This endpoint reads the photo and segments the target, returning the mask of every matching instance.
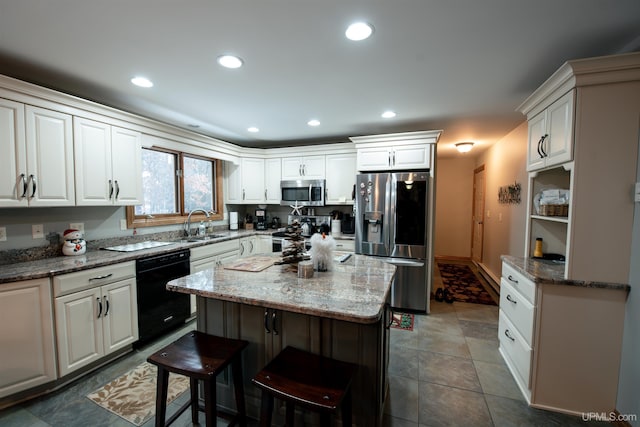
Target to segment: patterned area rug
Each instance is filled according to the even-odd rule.
[[[452,294],[454,300],[461,302],[474,303],[492,305],[497,305],[494,301],[483,285],[469,266],[461,264],[453,264],[437,262],[444,287]]]
[[[412,331],[414,323],[414,314],[398,313],[393,313],[392,315],[393,317],[391,327],[394,328]]]
[[[157,367],[145,361],[140,365],[87,396],[93,402],[139,427],[155,415],[155,410]],[[189,388],[189,379],[181,375],[170,373],[169,380],[167,405]]]

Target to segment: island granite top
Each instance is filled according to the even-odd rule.
[[[166,285],[169,290],[196,295],[202,297],[234,302],[364,324],[374,323],[380,320],[389,295],[391,283],[395,273],[396,267],[377,258],[361,255],[352,255],[345,263],[335,261],[331,271],[323,272],[315,272],[311,279],[298,278],[291,265],[273,265],[259,272],[251,272],[226,269],[221,265],[171,281]],[[280,259],[277,255],[273,255],[274,261]],[[336,257],[341,254],[336,251]]]
[[[612,289],[616,289],[630,292],[630,286],[626,284],[593,281],[564,279],[564,264],[550,261],[504,255],[500,258],[534,283],[546,283],[562,285]]]

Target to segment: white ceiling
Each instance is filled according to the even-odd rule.
[[[198,132],[247,147],[272,147],[324,142],[346,142],[350,136],[409,131],[443,129],[438,153],[447,154],[455,142],[472,139],[480,149],[497,141],[525,119],[515,108],[566,60],[640,50],[640,0],[321,0],[107,0],[0,0],[0,73],[30,81],[186,128],[196,124]],[[371,39],[354,43],[343,36],[348,23],[364,19],[376,28]],[[222,69],[215,59],[226,52],[242,56],[245,66],[236,70]],[[129,81],[135,75],[145,75],[156,84],[151,90],[134,87]],[[388,108],[398,112],[394,119],[381,119],[380,114]],[[310,127],[305,123],[313,117],[321,121],[320,127]],[[248,126],[258,126],[261,131],[255,135],[247,131]]]

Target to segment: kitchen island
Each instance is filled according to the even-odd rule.
[[[353,383],[353,411],[355,424],[362,426],[378,426],[382,424],[383,409],[387,391],[387,375],[390,314],[388,300],[395,267],[372,257],[353,255],[344,263],[334,262],[332,270],[325,272],[314,272],[314,277],[307,279],[298,278],[291,265],[273,265],[258,272],[234,270],[219,266],[168,282],[168,290],[197,295],[198,330],[215,335],[248,340],[250,344],[243,354],[243,367],[248,416],[258,419],[261,393],[251,382],[251,378],[287,345],[329,357],[357,364],[359,368]],[[234,397],[229,375],[221,375],[218,379],[218,404],[234,410]],[[274,412],[274,422],[281,424],[285,408],[278,406]],[[303,412],[296,415],[312,422],[316,421],[315,414]],[[273,255],[273,262],[281,258]],[[250,265],[251,259],[243,261]]]

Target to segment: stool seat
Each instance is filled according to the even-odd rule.
[[[291,426],[293,422],[293,409],[291,405],[300,405],[312,410],[327,414],[333,412],[342,406],[343,418],[343,425],[351,425],[351,404],[350,387],[357,365],[332,359],[290,347],[286,347],[251,380],[255,385],[262,389],[263,395],[263,409],[261,417],[264,425],[270,425],[274,396],[287,402],[287,425]]]
[[[204,381],[205,410],[207,426],[215,426],[217,413],[216,408],[216,386],[215,379],[227,366],[231,364],[236,398],[237,414],[233,419],[242,425],[246,424],[246,418],[240,354],[247,345],[248,341],[225,338],[207,334],[197,331],[192,331],[149,356],[146,360],[158,367],[158,375],[156,405],[156,426],[169,426],[187,407],[192,406],[192,422],[197,423],[197,413],[199,408],[197,390],[197,380]],[[190,378],[191,400],[181,407],[165,424],[167,389],[169,372],[183,375]]]

